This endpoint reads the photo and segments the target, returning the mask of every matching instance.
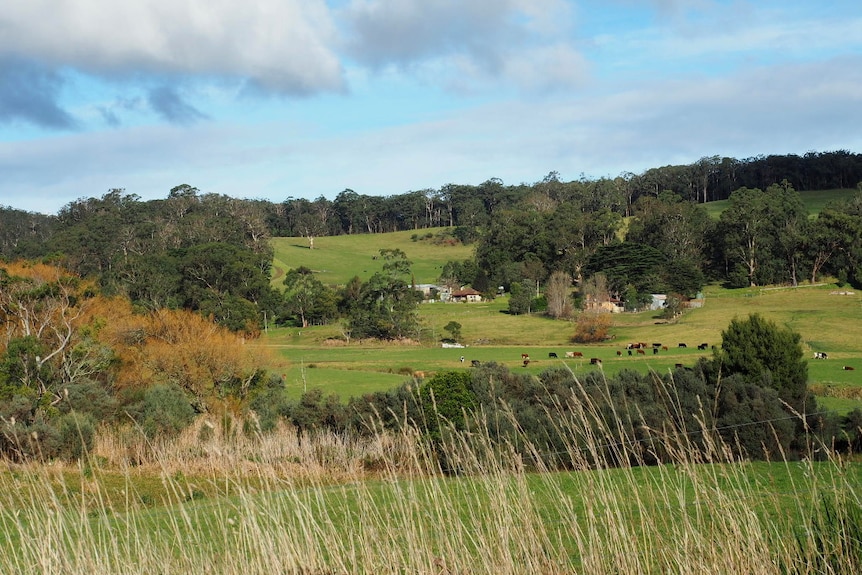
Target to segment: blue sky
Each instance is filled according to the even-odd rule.
[[[532,183],[557,170],[562,180],[610,176],[717,155],[737,157],[838,150],[862,151],[862,9],[857,0],[822,2],[803,0],[131,0],[6,0],[0,15],[0,205],[52,214],[79,197],[98,197],[116,187],[147,200],[164,198],[174,185],[191,184],[206,193],[281,201],[289,197],[333,198],[346,187],[368,195],[388,195],[452,184],[477,184],[495,177],[507,184]]]

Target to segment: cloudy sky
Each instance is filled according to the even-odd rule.
[[[853,0],[399,0],[4,0],[0,18],[0,205],[52,214],[77,197],[98,197],[115,187],[148,199],[165,198],[172,187],[188,183],[207,193],[281,201],[289,197],[332,198],[347,187],[361,194],[390,195],[455,183],[476,184],[495,177],[507,184],[533,183],[556,170],[564,180],[610,176],[717,155],[737,157],[844,149],[862,153],[862,5]]]

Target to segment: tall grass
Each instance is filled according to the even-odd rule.
[[[204,421],[181,438],[152,445],[132,432],[103,432],[90,458],[76,466],[7,464],[0,483],[0,573],[188,573],[251,574],[410,573],[428,574],[619,573],[858,573],[862,557],[858,467],[818,446],[821,458],[765,464],[734,459],[713,429],[648,429],[639,439],[629,436],[613,417],[606,420],[576,387],[571,392],[579,407],[567,420],[559,416],[557,433],[565,439],[566,472],[543,467],[543,445],[532,445],[528,451],[492,441],[492,430],[474,426],[472,433],[445,432],[434,443],[409,424],[396,432],[377,429],[361,439],[323,433],[300,436],[287,426],[268,436],[245,431],[233,420]],[[145,497],[144,478],[158,479],[160,498]],[[659,451],[671,464],[644,466]]]

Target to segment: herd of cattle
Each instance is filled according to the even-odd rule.
[[[648,344],[641,342],[626,344],[627,356],[638,355],[646,355],[646,350],[651,349],[653,355],[658,354],[660,350],[667,351],[668,346],[657,343]],[[584,358],[583,352],[577,351],[565,351],[565,358],[580,359]],[[526,367],[532,362],[528,353],[521,353],[521,359],[523,367]],[[828,354],[824,352],[814,352],[814,359],[828,359]],[[602,365],[602,359],[595,357],[590,357],[590,365]],[[697,346],[698,350],[703,351],[710,348],[709,343],[702,343]],[[548,359],[558,359],[559,357],[556,352],[548,352]],[[471,360],[471,367],[479,367],[482,363],[478,360]],[[677,344],[677,348],[687,348],[687,344],[682,342]],[[843,366],[843,370],[852,371],[856,368],[850,366]],[[623,354],[621,350],[617,350],[616,355],[621,358]],[[465,361],[462,355],[461,362]],[[681,368],[681,363],[676,365]]]

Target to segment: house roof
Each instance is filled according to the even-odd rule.
[[[472,295],[480,295],[482,293],[472,288],[463,288],[460,290],[455,291],[450,295],[453,297],[464,297]]]

